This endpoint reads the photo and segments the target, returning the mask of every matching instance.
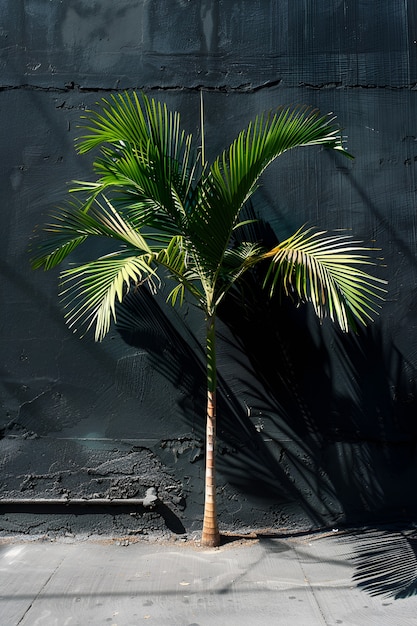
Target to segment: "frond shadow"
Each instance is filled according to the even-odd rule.
[[[237,353],[240,364],[241,385],[246,391],[246,402],[261,426],[265,437],[269,437],[281,451],[281,458],[285,459],[291,474],[299,480],[299,489],[315,492],[323,513],[336,510],[339,502],[339,518],[350,524],[391,515],[413,519],[416,509],[407,494],[407,484],[395,478],[404,471],[413,472],[413,462],[417,441],[415,371],[383,334],[383,329],[375,325],[352,336],[343,335],[327,325],[320,329],[309,317],[306,309],[295,309],[290,302],[268,302],[257,287],[260,282],[254,279],[243,301],[237,293],[229,300],[222,316],[234,338],[224,337]]]
[[[240,367],[236,368],[252,420],[270,442],[269,447],[274,448],[282,466],[316,512],[316,519],[327,525],[345,523],[349,525],[402,519],[412,521],[417,513],[415,503],[409,497],[407,484],[401,478],[403,472],[416,474],[413,461],[417,445],[417,425],[415,417],[417,407],[416,372],[390,340],[381,323],[375,323],[352,334],[343,334],[329,322],[320,326],[307,306],[295,307],[288,297],[279,294],[270,301],[262,286],[262,267],[260,273],[247,274],[239,290],[235,289],[218,313],[227,329],[222,338]],[[258,221],[247,235],[269,244],[270,232],[268,225]]]
[[[150,367],[164,376],[175,387],[177,405],[183,420],[203,442],[205,435],[206,388],[205,353],[198,338],[174,309],[160,305],[158,298],[150,294],[145,287],[128,294],[117,310],[117,330],[126,343],[146,353]],[[261,488],[263,497],[272,497],[277,504],[300,498],[290,479],[283,471],[276,458],[271,453],[253,424],[248,418],[242,400],[223,375],[220,363],[218,386],[218,468],[228,481],[239,489],[259,497]],[[192,309],[186,317],[194,315]]]
[[[296,307],[287,297],[277,295],[271,301],[261,286],[263,271],[248,274],[240,289],[233,290],[219,309],[219,407],[219,468],[227,482],[253,498],[269,499],[272,506],[288,505],[300,520],[300,509],[315,528],[413,520],[417,514],[417,504],[410,497],[404,476],[417,478],[414,460],[417,442],[415,370],[394,346],[379,323],[358,331],[358,335],[344,335],[328,322],[320,326],[307,306]],[[141,288],[127,296],[118,311],[118,331],[128,344],[146,352],[150,366],[163,375],[176,389],[177,405],[182,418],[203,441],[206,381],[204,349],[194,331],[195,323],[194,310],[190,305],[183,317]],[[267,225],[258,221],[238,230],[242,237],[268,244],[276,239]]]
[[[353,576],[353,580],[358,587],[372,596],[383,596],[398,599],[408,598],[417,594],[417,532],[415,528],[401,529],[371,529],[354,533],[342,539],[343,543],[348,545],[351,549],[349,557],[356,570]]]

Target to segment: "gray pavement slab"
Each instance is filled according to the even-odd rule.
[[[356,562],[352,561],[352,544],[332,535],[308,535],[303,537],[283,538],[262,536],[232,541],[215,550],[204,549],[193,542],[180,542],[100,540],[42,541],[3,540],[0,546],[0,626],[84,626],[89,624],[111,626],[134,626],[141,624],[164,626],[273,626],[417,626],[417,595],[400,599],[377,593],[373,595],[358,587],[355,580]]]

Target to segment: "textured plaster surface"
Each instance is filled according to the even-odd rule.
[[[111,529],[117,524],[136,532],[167,529],[182,533],[201,524],[204,420],[203,320],[191,305],[178,312],[164,308],[164,297],[127,302],[119,313],[119,323],[102,344],[74,337],[65,326],[57,294],[57,273],[30,272],[27,246],[35,228],[63,198],[68,181],[90,177],[90,158],[76,156],[73,147],[80,116],[101,98],[126,89],[142,89],[181,111],[184,126],[198,137],[200,89],[204,92],[208,154],[213,157],[260,111],[287,103],[304,103],[335,113],[346,131],[348,148],[357,158],[352,162],[324,151],[305,149],[285,155],[267,172],[254,199],[254,211],[267,222],[270,234],[282,239],[304,223],[346,229],[381,250],[385,266],[374,270],[390,284],[379,320],[357,339],[342,336],[327,324],[319,329],[309,312],[269,302],[257,290],[244,307],[232,299],[221,312],[219,351],[220,400],[219,423],[219,514],[222,527],[316,527],[385,519],[416,518],[415,502],[408,492],[416,477],[415,371],[417,363],[416,303],[417,11],[412,2],[317,2],[165,1],[53,0],[47,2],[2,0],[0,33],[1,187],[2,195],[0,269],[1,425],[0,455],[2,496],[108,495],[141,497],[149,486],[155,486],[164,509],[79,515],[70,511],[4,511],[0,518],[1,533],[28,528]]]

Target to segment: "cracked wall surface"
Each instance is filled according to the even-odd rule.
[[[89,156],[77,157],[73,147],[80,116],[100,99],[127,89],[143,90],[181,112],[184,127],[198,136],[200,90],[204,93],[208,157],[216,156],[257,113],[283,104],[303,103],[337,115],[356,160],[308,148],[284,155],[264,176],[252,208],[281,240],[306,222],[327,229],[345,229],[379,249],[384,261],[375,271],[390,282],[379,320],[356,338],[343,336],[327,324],[320,328],[307,309],[295,309],[288,303],[269,302],[255,284],[244,306],[232,297],[219,312],[219,515],[222,528],[319,528],[334,525],[415,518],[417,510],[408,488],[416,480],[416,397],[417,333],[416,316],[417,8],[413,1],[351,0],[324,1],[160,0],[52,0],[48,2],[0,0],[1,214],[1,282],[0,497],[90,496],[141,497],[148,487],[155,487],[161,503],[153,510],[84,512],[0,508],[0,533],[19,532],[191,532],[201,527],[202,503],[204,412],[203,320],[191,305],[175,311],[166,308],[163,297],[126,300],[119,313],[119,323],[102,343],[95,344],[91,335],[80,341],[66,328],[57,295],[57,273],[31,272],[27,248],[34,229],[63,198],[69,181],[91,176]]]

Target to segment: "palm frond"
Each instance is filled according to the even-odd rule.
[[[111,95],[110,100],[103,98],[97,104],[97,110],[88,110],[85,115],[80,118],[84,121],[80,127],[86,132],[75,141],[79,153],[85,153],[106,143],[124,146],[129,143],[139,147],[146,146],[149,141],[158,146],[164,154],[175,156],[189,140],[185,132],[181,131],[179,113],[169,111],[166,105],[149,98],[144,94],[138,95],[135,91],[131,94],[127,93]]]
[[[101,237],[112,240],[116,248],[112,255],[67,271],[65,275],[65,294],[71,301],[69,318],[71,325],[88,318],[88,327],[96,322],[96,336],[101,338],[107,330],[114,311],[114,303],[131,281],[147,280],[159,264],[177,284],[169,296],[171,302],[181,301],[187,289],[205,312],[211,315],[230,288],[252,264],[264,259],[271,260],[267,280],[272,294],[279,281],[289,294],[312,303],[318,317],[330,316],[345,330],[355,317],[364,324],[375,313],[384,291],[381,282],[367,274],[363,267],[372,263],[364,247],[348,238],[302,230],[266,254],[256,244],[237,243],[235,232],[252,221],[239,218],[241,210],[254,191],[265,168],[282,153],[297,146],[322,145],[344,152],[340,131],[331,115],[323,116],[309,107],[287,107],[258,116],[210,166],[205,162],[205,140],[203,136],[201,162],[192,151],[192,136],[181,130],[179,113],[168,110],[165,105],[141,95],[124,93],[102,100],[99,109],[87,112],[83,120],[83,131],[76,144],[80,154],[97,148],[99,153],[94,162],[96,182],[75,181],[72,196],[76,200],[54,214],[45,228],[47,237],[35,249],[32,266],[48,269],[57,265],[90,237]],[[91,275],[96,269],[98,278],[96,283]],[[109,269],[114,260],[114,273]]]
[[[199,303],[203,311],[206,307],[203,291],[199,288],[200,276],[196,269],[194,260],[188,249],[187,243],[182,236],[177,236],[172,238],[167,246],[154,253],[153,259],[155,263],[164,267],[167,272],[169,277],[175,280],[178,284],[169,294],[168,299],[174,306],[179,296],[181,305],[182,303],[186,289]]]
[[[104,237],[116,240],[125,244],[131,248],[142,252],[151,253],[151,249],[143,236],[125,220],[121,216],[104,196],[105,206],[97,201],[87,214],[82,206],[71,204],[62,208],[51,217],[52,221],[47,224],[44,229],[48,236],[37,247],[36,255],[32,260],[32,267],[36,268],[43,267],[49,269],[62,262],[73,250],[90,236]]]
[[[68,324],[75,332],[79,326],[84,327],[87,332],[94,324],[96,340],[101,340],[109,330],[111,321],[116,319],[115,307],[118,300],[120,303],[133,284],[137,285],[146,282],[154,292],[160,280],[155,272],[158,265],[163,267],[167,272],[169,277],[174,278],[177,284],[167,298],[174,306],[178,300],[182,303],[185,290],[189,291],[204,307],[203,293],[195,282],[198,278],[193,269],[187,266],[187,252],[181,237],[173,237],[166,248],[154,253],[146,252],[133,256],[129,250],[124,250],[66,270],[61,275],[61,295],[66,311],[65,317]]]
[[[156,271],[151,265],[153,255],[132,256],[125,252],[119,252],[61,272],[61,295],[64,305],[67,324],[76,332],[83,326],[86,332],[95,324],[95,340],[101,341],[110,328],[111,321],[116,319],[115,305],[117,301],[121,302],[124,296],[130,288],[132,283],[137,285],[145,281],[155,290],[157,283]]]
[[[306,107],[285,107],[276,113],[272,112],[258,116],[248,126],[246,130],[242,131],[231,145],[216,159],[211,168],[210,173],[213,184],[222,198],[225,202],[232,203],[242,205],[247,198],[252,192],[261,174],[272,161],[287,150],[297,147],[313,145],[322,145],[348,153],[344,151],[339,127],[335,123],[335,118],[329,115],[323,116],[316,110]]]
[[[252,268],[259,258],[262,253],[262,249],[259,244],[248,242],[243,242],[225,252],[221,269],[216,287],[215,296],[215,305],[218,306],[228,292],[233,286],[248,269]]]
[[[264,259],[272,259],[264,283],[270,285],[270,295],[275,291],[277,284],[281,285],[287,295],[312,304],[315,312],[320,319],[327,317],[338,323],[342,330],[347,332],[350,327],[355,327],[355,319],[364,324],[375,315],[385,292],[384,281],[367,273],[362,267],[376,264],[369,255],[370,250],[360,242],[353,240],[350,236],[341,234],[329,235],[325,232],[302,228],[291,237],[260,257]]]
[[[30,260],[32,269],[38,269],[42,268],[46,271],[58,265],[81,244],[86,240],[87,236],[74,234],[72,237],[65,233],[60,233],[56,232],[53,238],[47,238],[40,241],[36,241],[36,246],[33,242],[29,250],[33,255]]]
[[[110,100],[103,99],[101,103],[101,111],[89,111],[85,117],[84,130],[88,132],[79,138],[76,145],[81,154],[99,146],[101,155],[95,162],[95,170],[100,176],[100,182],[104,189],[121,187],[140,200],[150,199],[176,219],[181,219],[187,197],[190,192],[196,165],[191,149],[192,136],[181,130],[179,113],[168,111],[167,106],[143,95],[139,97],[136,93],[130,95],[126,93],[111,96]]]
[[[344,152],[339,128],[335,123],[334,117],[320,115],[318,111],[305,107],[294,108],[288,107],[276,112],[258,116],[213,163],[206,176],[202,177],[195,193],[192,213],[189,218],[189,229],[196,249],[204,261],[205,266],[210,268],[214,282],[219,272],[223,255],[228,248],[233,229],[238,223],[240,211],[255,189],[260,177],[269,164],[282,153],[292,148],[311,145],[323,145]]]
[[[110,189],[120,196],[121,192],[128,202],[145,202],[157,212],[167,214],[177,221],[181,221],[187,196],[188,182],[184,177],[180,164],[169,160],[161,160],[154,146],[148,144],[140,154],[135,147],[127,146],[121,151],[102,148],[103,157],[97,159],[94,164],[96,173],[100,176],[99,181],[104,192]],[[169,162],[169,171],[166,169]]]

